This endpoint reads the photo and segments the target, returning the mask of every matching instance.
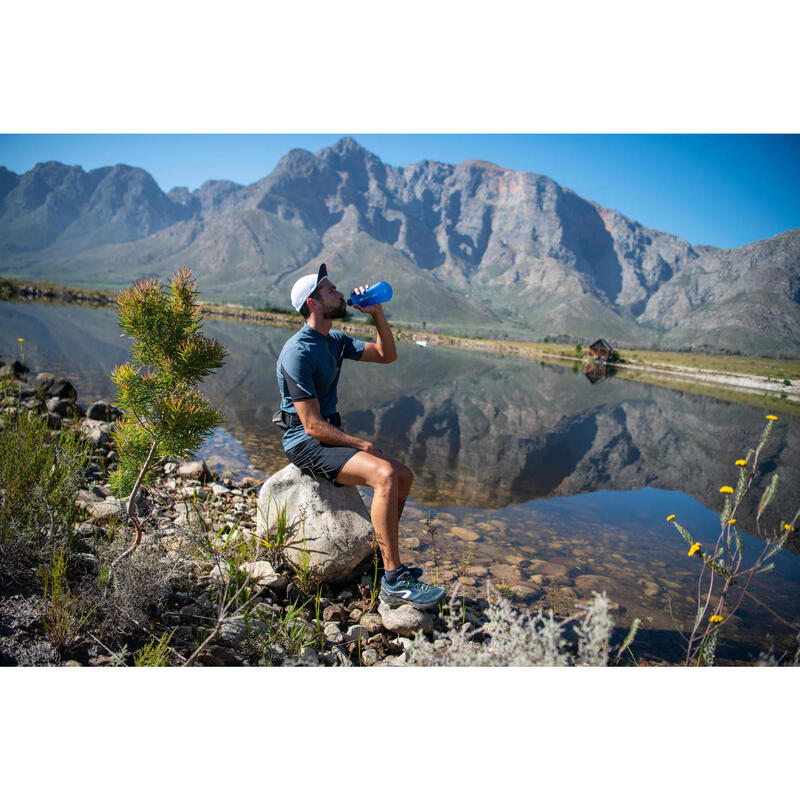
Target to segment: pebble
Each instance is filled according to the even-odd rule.
[[[451,534],[465,541],[476,541],[480,539],[480,535],[474,531],[468,529],[460,526],[454,526],[449,529]]]
[[[361,657],[362,664],[365,666],[372,666],[379,661],[379,655],[376,649],[371,648],[367,648],[362,650]]]
[[[403,605],[393,609],[381,601],[378,609],[383,625],[386,629],[404,636],[413,635],[416,631],[421,630],[425,633],[431,633],[433,629],[433,620],[430,615],[409,605]]]

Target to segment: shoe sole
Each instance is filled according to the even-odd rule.
[[[425,603],[408,600],[404,598],[397,598],[380,594],[379,599],[391,608],[396,608],[403,605],[409,605],[419,610],[427,610],[438,605],[444,597],[443,594],[439,599]]]

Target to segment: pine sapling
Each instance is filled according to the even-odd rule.
[[[196,386],[203,378],[222,366],[227,352],[218,341],[201,335],[202,319],[196,300],[197,293],[191,271],[182,265],[166,287],[153,277],[137,282],[121,294],[118,300],[119,327],[134,340],[131,351],[132,360],[114,368],[111,377],[119,389],[115,403],[127,412],[119,421],[113,437],[119,465],[110,477],[112,490],[117,497],[128,497],[127,512],[136,532],[134,541],[111,565],[108,579],[119,561],[132,554],[141,542],[144,529],[136,511],[136,499],[141,487],[151,481],[156,467],[168,457],[189,459],[224,417],[197,392]]]

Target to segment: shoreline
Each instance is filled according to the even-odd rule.
[[[744,403],[760,396],[781,401],[784,410],[800,413],[800,359],[770,359],[777,365],[786,364],[788,372],[798,373],[793,381],[786,382],[755,372],[740,372],[668,363],[662,360],[649,361],[637,352],[635,362],[630,355],[622,361],[609,364],[614,370],[629,373],[620,377],[701,394],[708,394],[708,388],[719,388],[723,391],[742,394]],[[399,324],[392,324],[396,340],[411,343],[424,342],[428,345],[507,355],[541,361],[551,360],[586,366],[592,362],[585,354],[568,353],[569,346],[545,343],[499,340],[473,339],[406,328]],[[21,302],[61,302],[78,305],[107,306],[115,305],[118,293],[110,290],[69,287],[0,277],[0,299]],[[215,304],[198,302],[201,312],[208,317],[294,328],[299,324],[296,315],[248,308],[233,304]],[[374,327],[347,320],[338,326],[342,331],[362,337],[373,335]],[[712,358],[724,359],[736,357],[720,354]],[[662,356],[673,353],[652,351]],[[628,355],[627,348],[618,352]]]

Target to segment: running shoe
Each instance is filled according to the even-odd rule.
[[[446,590],[442,587],[434,587],[417,580],[409,569],[405,569],[391,585],[384,576],[381,581],[380,599],[391,607],[397,607],[406,604],[421,610],[430,608],[438,604],[444,596]]]

